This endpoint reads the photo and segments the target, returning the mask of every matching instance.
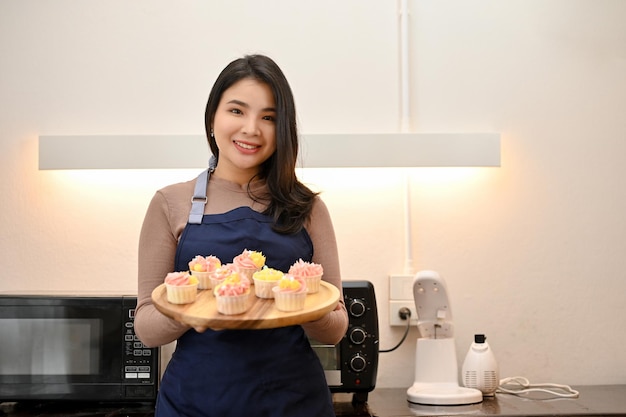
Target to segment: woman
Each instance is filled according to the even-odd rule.
[[[149,205],[140,235],[139,256],[138,301],[134,330],[146,346],[159,346],[177,340],[177,345],[161,382],[156,408],[156,417],[185,416],[334,416],[331,397],[320,362],[310,346],[307,337],[329,344],[337,344],[347,331],[348,319],[342,295],[336,308],[317,321],[282,328],[258,330],[228,330],[192,329],[161,314],[151,302],[151,291],[162,282],[167,272],[187,270],[189,261],[196,255],[214,255],[226,263],[245,249],[261,251],[266,257],[266,265],[284,271],[299,258],[324,265],[324,279],[342,290],[335,234],[328,211],[320,198],[297,179],[295,172],[298,149],[295,106],[291,89],[281,70],[269,57],[253,54],[231,62],[219,75],[211,91],[206,108],[205,125],[212,156],[209,169],[192,181],[171,185],[158,191]]]

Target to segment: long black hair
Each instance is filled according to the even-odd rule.
[[[276,140],[276,152],[262,164],[258,177],[267,181],[269,196],[250,196],[256,200],[260,199],[269,201],[264,214],[270,215],[274,219],[273,230],[282,233],[294,233],[300,230],[310,215],[316,194],[296,178],[295,170],[299,148],[295,104],[290,86],[280,67],[269,57],[262,55],[247,55],[239,59],[233,61],[222,70],[214,84],[209,96],[205,112],[205,127],[210,149],[219,162],[219,150],[215,138],[210,134],[214,117],[224,91],[242,79],[254,79],[269,86],[273,94],[276,110],[275,130]]]

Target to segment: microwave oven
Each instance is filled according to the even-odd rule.
[[[379,340],[378,317],[374,287],[371,282],[363,280],[347,280],[342,282],[343,294],[349,320],[349,325],[346,333],[337,345],[328,345],[320,343],[314,340],[310,340],[311,345],[318,356],[324,368],[327,382],[331,392],[340,393],[352,393],[354,402],[367,402],[368,393],[375,388],[377,375],[379,352]]]
[[[83,295],[30,295],[0,294],[0,402],[61,400],[66,401],[129,402],[152,402],[156,400],[159,371],[159,349],[148,348],[141,343],[134,332],[134,314],[137,301],[135,296]]]

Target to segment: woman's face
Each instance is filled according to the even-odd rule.
[[[275,124],[276,111],[274,98],[270,87],[266,84],[253,79],[242,79],[223,92],[213,120],[213,131],[216,143],[219,149],[219,161],[215,172],[217,176],[235,181],[243,185],[259,172],[261,164],[267,160],[276,150]]]

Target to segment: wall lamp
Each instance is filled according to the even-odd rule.
[[[500,133],[386,133],[381,134],[306,134],[301,136],[299,158],[301,167],[321,168],[346,167],[500,167]],[[206,168],[210,153],[206,138],[202,135],[41,135],[39,139],[39,170],[89,169],[171,169]]]

